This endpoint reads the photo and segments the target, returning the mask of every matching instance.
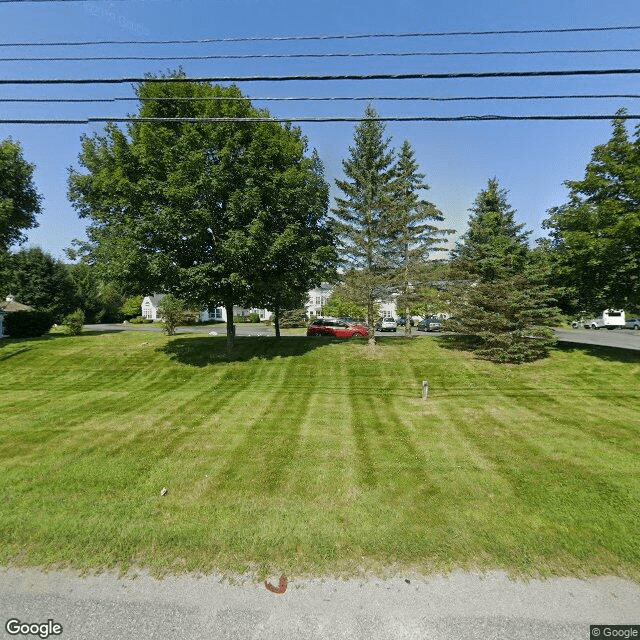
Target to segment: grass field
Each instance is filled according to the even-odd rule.
[[[374,352],[364,343],[301,338],[240,338],[231,358],[224,355],[225,337],[123,332],[0,342],[0,565],[72,566],[82,569],[143,566],[155,572],[207,571],[268,573],[353,575],[365,571],[388,572],[502,568],[515,575],[614,574],[640,580],[640,359],[637,353],[577,345],[556,350],[548,360],[516,367],[493,365],[447,347],[446,338],[382,339]],[[431,383],[428,401],[420,400],[422,379]]]

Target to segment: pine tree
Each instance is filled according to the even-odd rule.
[[[472,207],[468,230],[456,245],[451,265],[453,276],[459,280],[455,287],[454,321],[447,323],[447,327],[465,336],[466,342],[478,356],[496,362],[522,363],[545,357],[555,340],[549,326],[557,321],[557,311],[553,305],[554,299],[545,283],[540,263],[528,249],[527,238],[530,232],[523,231],[524,225],[515,223],[515,212],[508,203],[506,190],[501,189],[496,179],[490,179],[486,190],[480,192]]]
[[[396,282],[399,294],[396,300],[398,308],[404,308],[405,324],[405,335],[410,335],[411,330],[410,321],[411,307],[422,299],[422,290],[426,285],[427,261],[431,252],[445,250],[438,245],[446,242],[445,235],[454,231],[436,227],[431,223],[444,221],[444,217],[434,204],[421,198],[419,192],[428,190],[429,186],[424,180],[426,174],[420,173],[411,144],[406,139],[401,148],[396,166],[394,186],[395,194],[394,215],[389,221],[392,226],[389,233],[390,239],[389,243],[391,267],[396,269]]]
[[[384,138],[384,125],[377,120],[377,112],[368,105],[363,120],[356,126],[353,146],[349,148],[350,156],[342,162],[345,180],[336,179],[336,184],[345,197],[335,197],[335,206],[332,210],[334,217],[334,230],[338,243],[339,259],[344,269],[351,273],[351,282],[358,283],[353,288],[353,302],[367,307],[367,321],[370,328],[371,342],[375,341],[374,328],[376,316],[376,301],[389,296],[391,289],[389,262],[389,220],[393,207],[394,153],[389,148],[390,141]]]

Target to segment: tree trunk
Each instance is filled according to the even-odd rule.
[[[279,325],[280,317],[280,311],[279,306],[276,305],[275,309],[274,310],[274,323],[276,339],[280,339],[280,323]]]
[[[375,313],[374,308],[374,302],[370,299],[367,306],[367,314],[368,316],[367,321],[369,329],[369,345],[373,346],[376,344],[375,331],[375,326],[376,318],[374,317]]]
[[[405,336],[408,337],[411,335],[411,324],[410,309],[407,305],[407,307],[405,307]]]
[[[233,314],[233,303],[225,303],[225,306],[227,318],[227,352],[229,352],[234,348],[235,342],[235,328]]]

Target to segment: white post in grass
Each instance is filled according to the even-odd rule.
[[[427,380],[423,380],[422,383],[422,398],[423,400],[427,400],[428,396],[429,386],[429,381]]]

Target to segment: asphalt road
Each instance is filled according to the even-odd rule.
[[[410,575],[388,579],[314,580],[290,581],[283,595],[269,592],[264,583],[231,585],[214,576],[182,576],[156,580],[143,573],[135,578],[119,578],[112,573],[82,578],[71,572],[42,573],[36,570],[5,570],[0,570],[0,609],[3,620],[0,638],[17,637],[8,634],[5,625],[10,618],[25,623],[46,623],[48,619],[62,626],[61,640],[128,640],[147,639],[170,640],[406,640],[588,640],[590,624],[640,624],[640,585],[612,577],[592,579],[558,578],[544,580],[514,581],[498,571],[482,576],[457,571],[448,576],[425,577]]]
[[[601,329],[597,330],[585,329],[558,329],[554,331],[560,341],[612,347],[634,350],[640,350],[640,331],[636,331],[629,329],[619,329],[611,330]]]
[[[614,347],[635,350],[640,350],[640,331],[635,331],[628,329],[605,330],[569,329],[556,329],[555,334],[561,342],[569,342]],[[148,325],[114,324],[85,325],[85,331],[144,331],[161,332],[160,328]],[[182,327],[178,329],[176,333],[192,333],[226,335],[226,325],[200,325],[202,326]],[[271,336],[275,335],[273,327],[259,326],[245,326],[236,324],[236,336]],[[400,328],[397,332],[376,332],[380,336],[404,337],[404,329]],[[443,335],[435,332],[417,332],[414,327],[411,334],[416,337]]]

